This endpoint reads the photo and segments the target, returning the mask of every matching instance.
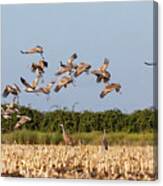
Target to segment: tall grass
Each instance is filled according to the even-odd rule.
[[[55,132],[56,133],[48,132],[32,131],[24,129],[23,130],[6,133],[1,135],[1,139],[3,144],[11,144],[15,143],[20,144],[56,144],[63,143],[63,138],[61,133]],[[106,136],[110,145],[148,145],[153,145],[155,142],[154,137],[154,133],[148,133],[150,132],[142,133],[130,133],[120,132],[112,133],[114,132],[110,133],[107,133]],[[103,136],[103,133],[98,131],[92,131],[94,132],[85,133],[87,132],[79,133],[75,133],[71,135],[73,139],[79,142],[79,141],[83,144],[89,144],[96,145],[100,144]]]
[[[61,140],[62,142],[62,134],[58,133],[48,133],[36,131],[32,131],[24,129],[25,130],[17,131],[16,131],[9,133],[2,134],[1,138],[2,142],[2,143],[9,144],[17,143],[18,144],[58,144]]]
[[[136,133],[118,132],[110,132],[112,133],[107,133],[105,136],[108,141],[110,145],[146,145],[154,145],[155,142],[154,137],[155,137],[154,133],[147,132],[145,133]],[[73,134],[74,139],[76,139],[80,140],[84,143],[86,144],[90,144],[97,145],[101,143],[103,137],[103,133],[102,133],[98,131],[93,131],[95,132],[87,133],[83,133]]]

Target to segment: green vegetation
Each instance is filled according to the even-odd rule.
[[[24,130],[20,130],[8,133],[2,134],[1,140],[2,138],[2,143],[10,144],[14,143],[23,144],[57,144],[62,141],[62,134],[60,133],[50,133],[44,132],[34,131],[23,129]]]
[[[157,111],[153,109],[138,110],[134,112],[129,114],[123,113],[119,110],[111,110],[100,112],[90,112],[92,111],[76,112],[70,111],[66,109],[60,110],[56,110],[52,112],[42,112],[22,106],[17,106],[21,115],[29,116],[32,120],[28,123],[24,124],[21,129],[15,130],[14,127],[16,123],[19,120],[14,113],[11,119],[5,119],[2,117],[1,123],[2,137],[2,143],[12,143],[15,141],[18,143],[41,144],[59,144],[62,140],[61,128],[59,126],[60,123],[63,123],[66,131],[74,137],[77,141],[79,140],[85,143],[92,143],[99,144],[102,137],[103,129],[105,128],[109,142],[112,144],[135,143],[143,141],[143,143],[151,144],[154,139],[154,135],[157,131]],[[3,108],[6,106],[2,104]]]
[[[84,132],[101,131],[105,128],[107,132],[122,132],[133,133],[146,132],[144,131],[151,132],[157,129],[157,111],[150,109],[139,110],[129,114],[123,113],[119,110],[111,110],[100,112],[93,112],[89,111],[79,112],[75,112],[67,110],[56,110],[52,112],[47,112],[43,113],[33,109],[27,108],[29,107],[19,106],[19,108],[21,115],[26,115],[32,118],[31,122],[25,125],[21,128],[34,131],[49,132],[57,132],[61,131],[59,124],[62,123],[64,124],[65,128],[69,133]],[[15,125],[18,119],[14,113],[11,119],[6,120],[2,116],[2,133],[5,133],[13,131]]]
[[[58,144],[63,143],[62,133],[52,133],[33,131],[32,131],[24,129],[22,130],[16,131],[8,133],[2,134],[2,143],[9,144],[17,143],[18,144]],[[132,133],[128,134],[124,132],[117,132],[115,133],[108,133],[107,132],[106,137],[108,140],[110,145],[152,145],[154,142],[154,134],[149,132],[136,134],[138,133]],[[95,132],[85,133],[87,132],[73,134],[71,135],[76,142],[80,142],[79,141],[83,144],[101,144],[103,133],[98,131],[93,131]]]

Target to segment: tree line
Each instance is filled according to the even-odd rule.
[[[117,110],[109,110],[97,112],[87,111],[79,112],[71,111],[64,109],[58,109],[54,111],[48,112],[41,112],[37,110],[28,107],[17,105],[21,115],[25,115],[31,117],[32,120],[28,123],[27,123],[21,128],[30,130],[46,132],[60,132],[61,130],[59,124],[62,123],[64,124],[66,130],[70,133],[100,131],[106,130],[106,132],[124,132],[131,133],[138,132],[136,133],[143,132],[152,132],[157,129],[157,110],[152,109],[148,108],[142,110],[138,110],[128,114],[124,113],[120,110],[116,109]],[[1,127],[2,133],[6,133],[14,131],[14,127],[19,118],[16,117],[16,113],[14,113],[11,119],[5,119],[1,116]],[[4,108],[6,105],[0,105]]]

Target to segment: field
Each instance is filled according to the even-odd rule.
[[[155,170],[154,162],[155,160],[154,147],[150,145],[142,146],[122,146],[114,145],[109,147],[108,151],[104,150],[101,146],[95,145],[79,145],[72,147],[73,146],[55,145],[10,145],[2,144],[1,148],[2,160],[2,176],[38,177],[65,178],[96,179],[118,179],[141,180],[153,180],[157,178]]]

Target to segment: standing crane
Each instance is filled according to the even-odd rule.
[[[102,147],[106,150],[108,150],[108,141],[105,136],[106,135],[105,128],[104,130],[103,137],[101,143]]]
[[[64,125],[62,124],[60,124],[61,129],[62,127],[62,132],[65,145],[73,145],[73,141],[71,137],[65,132]]]

